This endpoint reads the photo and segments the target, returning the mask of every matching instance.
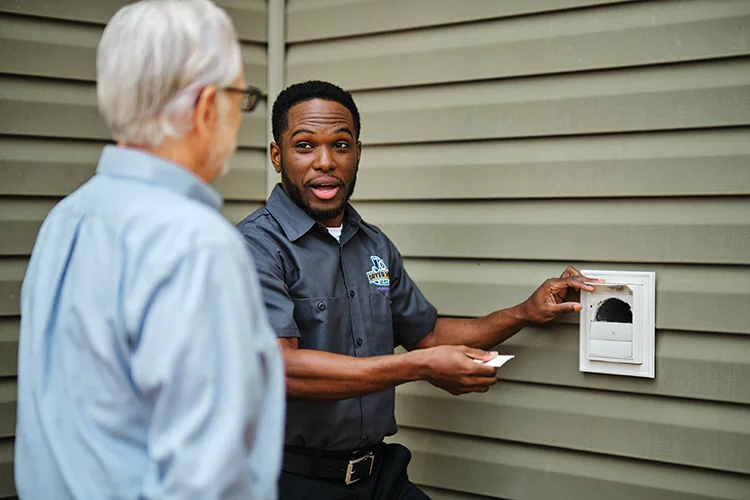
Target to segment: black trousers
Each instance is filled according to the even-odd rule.
[[[382,459],[375,461],[372,475],[353,484],[348,486],[341,481],[317,478],[282,471],[279,483],[279,500],[429,500],[429,497],[416,486],[409,481],[407,474],[407,466],[411,459],[411,454],[407,448],[399,444],[383,444]]]

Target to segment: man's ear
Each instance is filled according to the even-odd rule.
[[[270,145],[269,152],[270,158],[276,172],[279,173],[281,172],[281,150],[279,146],[275,142],[271,142]]]
[[[193,120],[194,128],[197,134],[202,137],[206,137],[212,135],[216,129],[218,121],[217,92],[217,88],[210,84],[202,89],[197,99],[193,115]]]
[[[356,147],[357,155],[357,166],[359,166],[360,158],[361,160],[362,145],[361,141],[357,141]]]

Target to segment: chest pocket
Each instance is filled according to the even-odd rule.
[[[348,309],[345,305],[345,299],[340,297],[320,297],[318,298],[294,299],[294,320],[300,331],[299,348],[306,349],[322,350],[339,354],[353,355],[351,343],[351,322],[349,316]]]
[[[376,355],[392,354],[394,347],[393,326],[392,321],[391,302],[388,296],[376,294],[371,294],[370,299],[372,315],[372,329],[377,340],[376,343],[378,351]]]

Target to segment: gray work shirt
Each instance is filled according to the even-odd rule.
[[[433,330],[437,320],[437,311],[426,299],[405,271],[401,256],[391,241],[376,227],[363,221],[351,205],[346,208],[340,243],[292,201],[278,184],[264,206],[238,224],[254,256],[271,325],[278,337],[298,337],[300,349],[310,349],[357,357],[366,357],[393,354],[395,346],[413,344]],[[286,444],[326,450],[352,450],[375,443],[397,431],[394,410],[395,391],[391,389],[358,397],[335,401],[287,401]]]

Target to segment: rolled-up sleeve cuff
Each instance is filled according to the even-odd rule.
[[[420,341],[435,329],[438,316],[437,310],[432,306],[428,312],[418,317],[409,318],[409,323],[399,330],[396,340],[402,345],[411,345]]]
[[[283,328],[281,329],[274,329],[275,335],[276,333],[277,338],[297,338],[301,337],[300,333],[298,328]]]

